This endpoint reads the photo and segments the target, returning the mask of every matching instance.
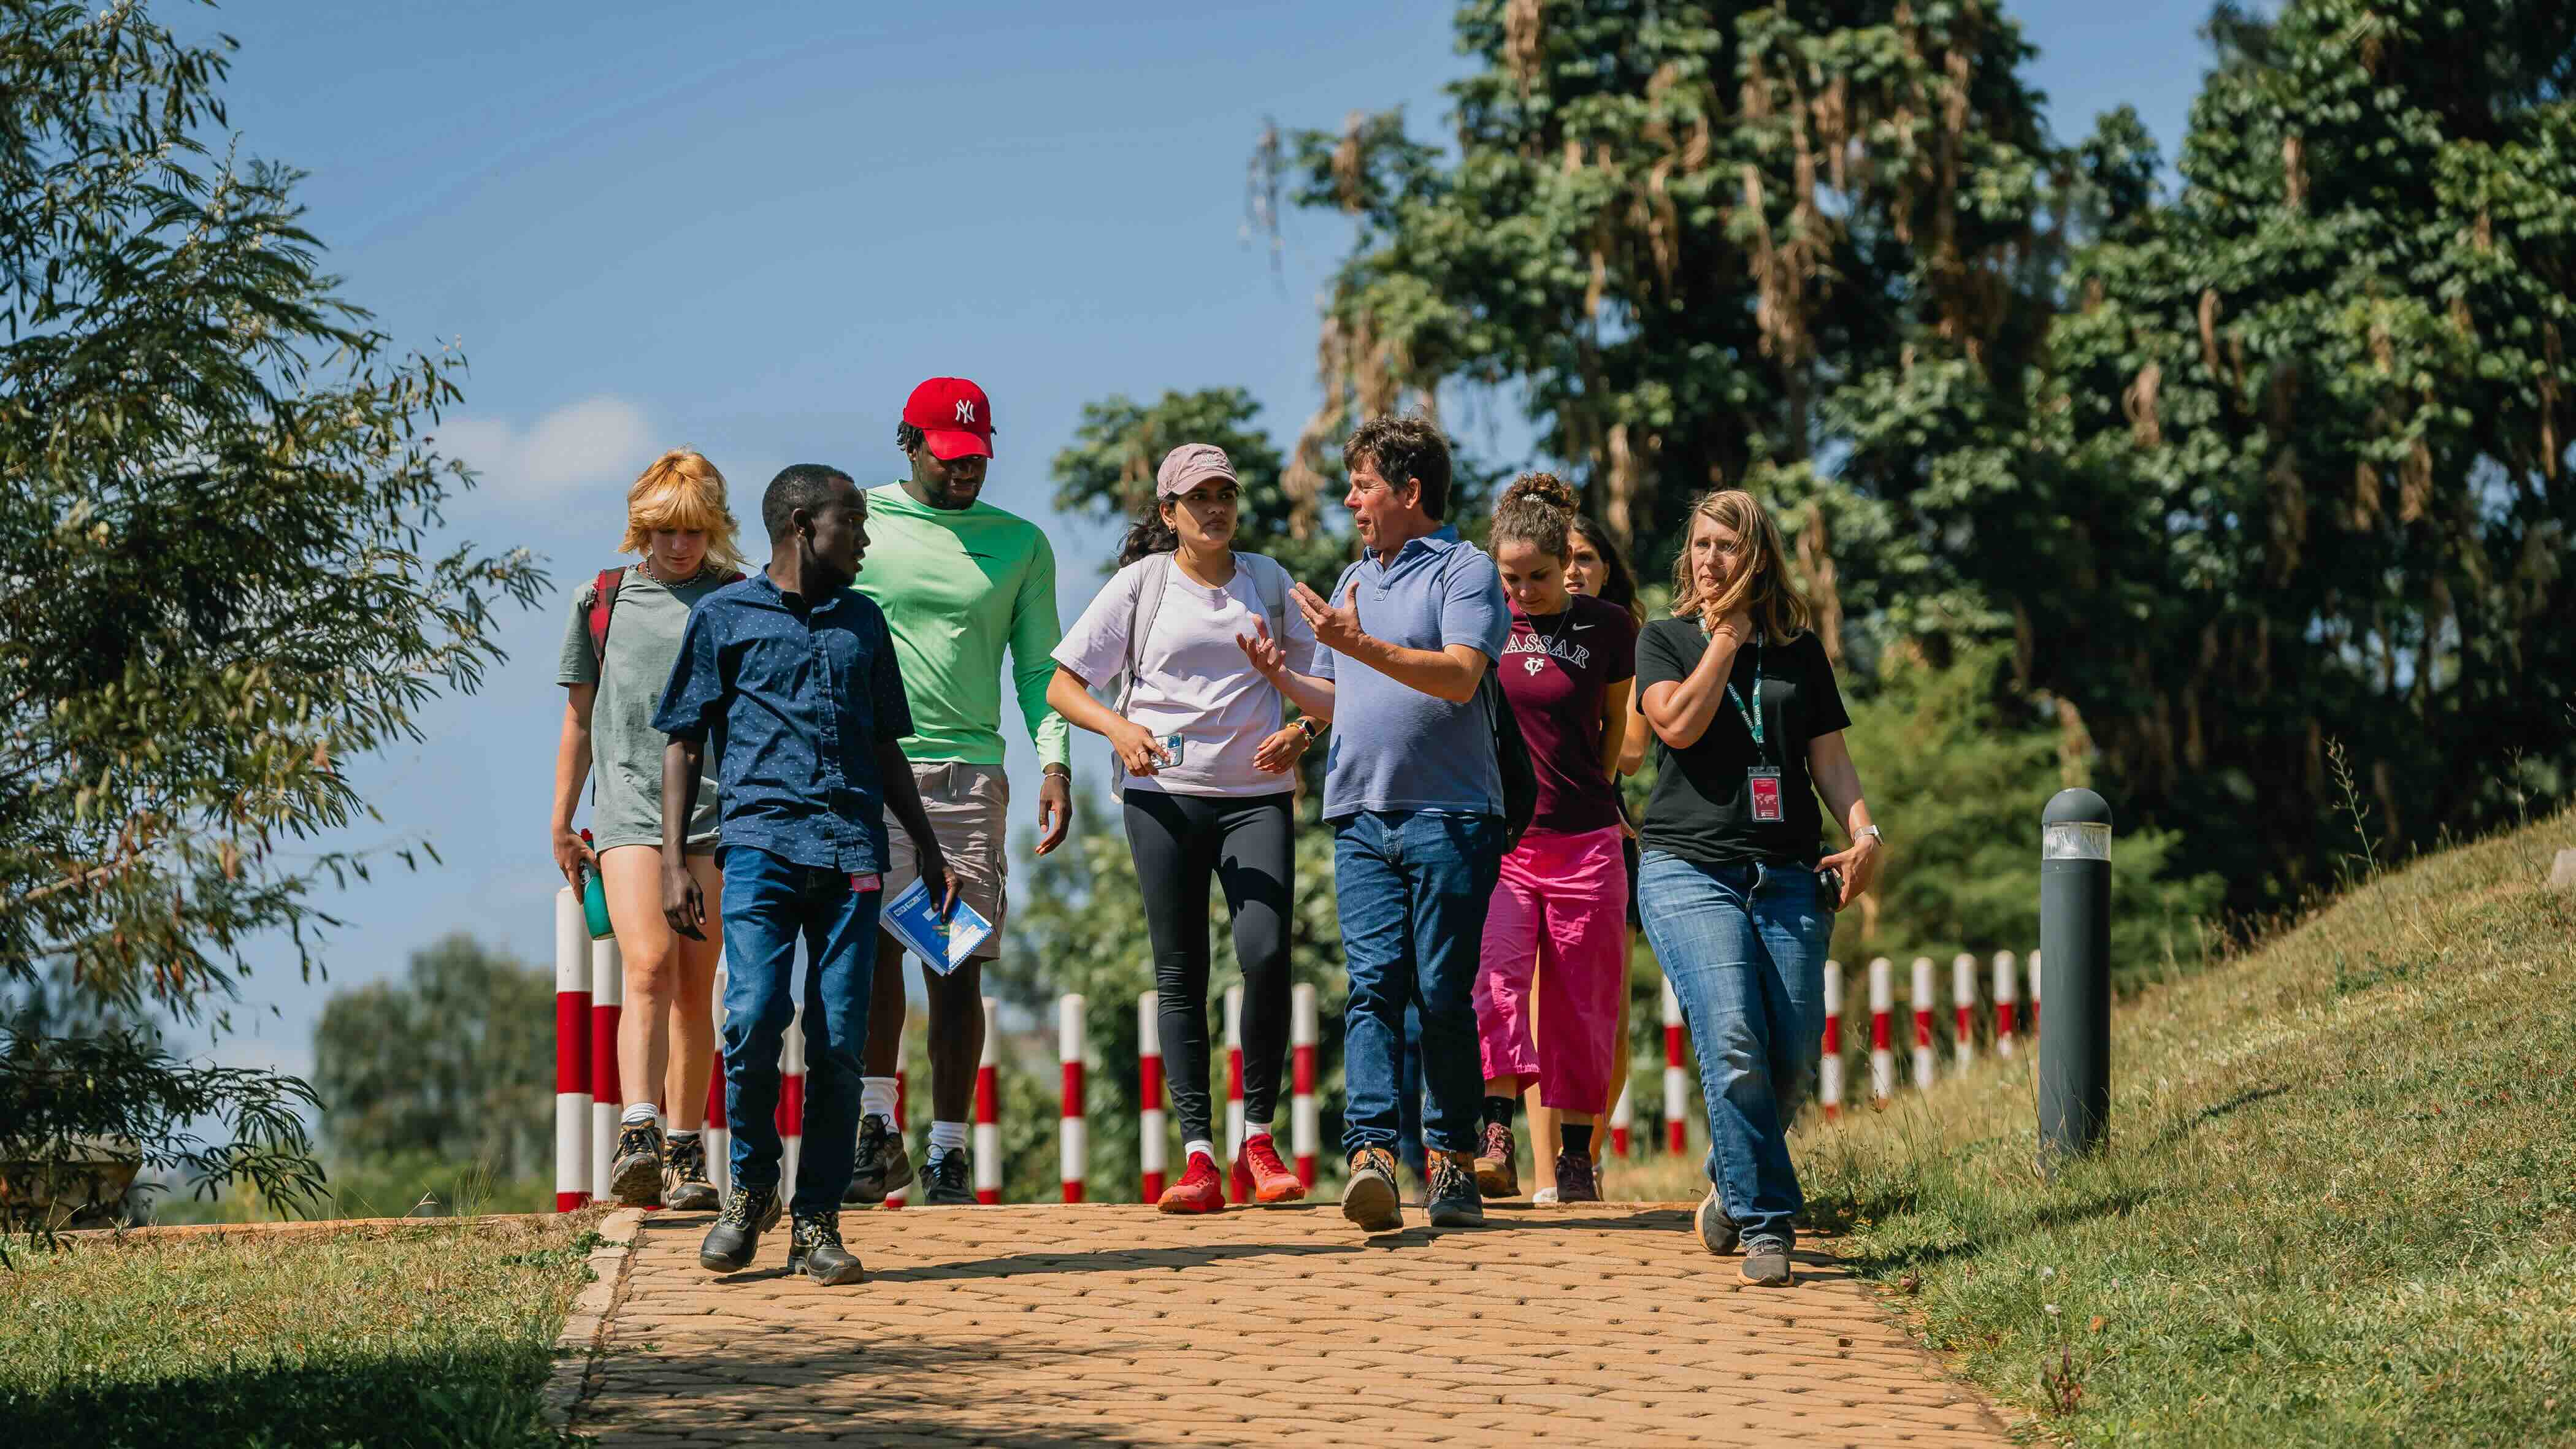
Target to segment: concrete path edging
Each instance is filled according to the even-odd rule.
[[[579,1293],[555,1345],[555,1362],[544,1392],[544,1410],[548,1424],[559,1432],[568,1432],[582,1398],[592,1389],[594,1368],[617,1304],[627,1290],[635,1240],[640,1235],[644,1210],[628,1207],[609,1214],[598,1230],[603,1241],[586,1258],[594,1278]]]

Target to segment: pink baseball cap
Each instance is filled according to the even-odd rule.
[[[1171,500],[1184,496],[1199,483],[1215,478],[1239,484],[1239,480],[1225,451],[1212,444],[1192,443],[1173,448],[1163,459],[1157,471],[1157,500]]]

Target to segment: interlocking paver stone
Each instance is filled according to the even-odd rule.
[[[611,1449],[671,1444],[1161,1445],[1209,1442],[1391,1445],[1580,1442],[1735,1444],[2007,1444],[2003,1426],[1972,1392],[1942,1374],[1830,1253],[1800,1252],[1798,1286],[1783,1292],[1741,1292],[1731,1261],[1708,1258],[1689,1231],[1689,1205],[1618,1205],[1562,1214],[1497,1206],[1489,1229],[1360,1239],[1328,1204],[1172,1219],[1135,1207],[1017,1207],[845,1213],[843,1232],[870,1269],[865,1286],[829,1290],[783,1274],[784,1233],[764,1240],[760,1262],[742,1274],[708,1275],[694,1261],[705,1214],[648,1214],[569,1427]]]

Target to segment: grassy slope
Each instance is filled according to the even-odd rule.
[[[2114,1017],[2114,1115],[2107,1153],[2042,1184],[2032,1168],[2036,1105],[2029,1062],[1991,1063],[1894,1109],[1799,1133],[1800,1167],[1818,1223],[1842,1226],[1866,1271],[1894,1285],[1931,1343],[2002,1400],[2033,1412],[2040,1432],[2082,1443],[2576,1444],[2576,896],[2544,887],[2551,854],[2576,843],[2576,812],[2446,853],[2369,884],[2246,958],[2152,992]]]
[[[511,1446],[555,1443],[540,1420],[539,1393],[550,1367],[552,1343],[587,1272],[584,1216],[525,1222],[452,1223],[320,1237],[247,1234],[89,1242],[50,1253],[12,1246],[17,1271],[0,1270],[0,1443],[15,1445],[340,1445]]]

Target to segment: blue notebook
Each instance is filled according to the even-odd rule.
[[[881,908],[881,925],[934,970],[945,975],[964,962],[992,933],[992,924],[962,898],[956,901],[946,923],[940,920],[926,883],[918,878]]]

